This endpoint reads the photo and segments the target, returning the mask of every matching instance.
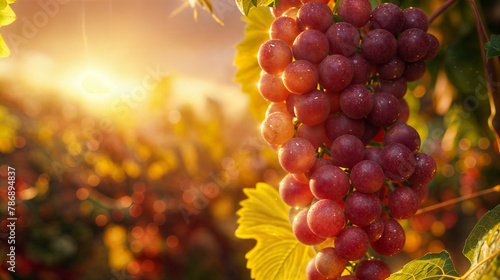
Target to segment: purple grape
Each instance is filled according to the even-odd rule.
[[[348,117],[342,113],[337,113],[330,116],[325,123],[325,127],[326,133],[329,139],[333,141],[340,136],[348,134],[353,135],[359,138],[363,137],[364,132],[365,128],[365,124],[364,120],[360,119],[353,119]]]
[[[292,138],[284,143],[279,150],[279,155],[278,155],[280,164],[283,169],[290,173],[304,173],[308,171],[314,164],[316,157],[316,153],[315,149],[310,142],[305,139],[301,138]]]
[[[325,89],[329,91],[340,91],[347,87],[351,82],[354,74],[353,69],[353,65],[351,61],[347,58],[341,55],[330,55],[323,60],[319,65],[318,72],[319,80],[319,84]]]
[[[373,146],[366,149],[364,155],[363,160],[369,160],[379,163],[379,159],[382,148],[377,146]]]
[[[400,100],[399,98],[400,103],[401,111],[400,119],[406,123],[408,121],[410,112],[409,106],[405,99],[401,98]]]
[[[313,233],[309,227],[307,221],[307,215],[309,209],[305,208],[298,213],[295,217],[292,226],[293,232],[298,241],[306,245],[316,245],[321,243],[326,239],[321,237],[320,237]]]
[[[375,8],[371,13],[370,20],[370,30],[379,29],[384,29],[388,31],[395,36],[402,30],[405,19],[404,15],[401,9],[397,6],[393,4],[389,3],[383,3]]]
[[[384,230],[381,237],[376,241],[371,243],[372,249],[379,255],[388,257],[395,255],[401,251],[405,243],[405,233],[403,229],[399,223],[395,220],[391,218],[387,218],[383,220],[384,224]]]
[[[419,202],[419,206],[423,204],[427,199],[429,194],[429,190],[427,185],[422,185],[418,186],[414,186],[410,187],[415,193],[417,195]]]
[[[393,143],[384,147],[380,154],[379,159],[379,163],[384,171],[385,176],[389,179],[394,181],[401,182],[406,180],[413,174],[416,165],[416,161],[412,152],[405,146],[401,144],[397,143]]]
[[[292,53],[290,49],[287,44],[283,41],[279,40],[269,40],[264,43],[261,46],[258,53],[258,61],[261,68],[266,72],[274,75],[281,74],[284,70],[286,66],[292,62]]]
[[[415,156],[416,165],[413,174],[408,178],[408,182],[413,185],[419,186],[420,185],[425,185],[432,181],[436,173],[436,163],[431,156],[424,153],[416,153]]]
[[[424,61],[418,61],[410,63],[406,63],[405,68],[403,75],[407,82],[410,82],[415,81],[421,78],[425,73],[426,69],[426,65]]]
[[[388,200],[388,204],[389,210],[392,216],[396,219],[407,219],[413,216],[417,211],[419,206],[419,202],[418,197],[415,192],[411,190],[411,188],[405,186],[401,186],[395,189],[389,196]]]
[[[346,220],[343,209],[334,201],[325,199],[321,199],[312,205],[309,210],[307,217],[308,224],[311,230],[317,235],[326,238],[331,238],[335,237],[344,226],[346,222]]]
[[[321,146],[327,138],[325,130],[324,125],[320,124],[321,125],[314,125],[300,124],[300,125],[297,130],[297,137],[303,138],[309,141],[313,146],[313,147],[317,148]]]
[[[347,168],[351,168],[363,159],[364,153],[364,146],[360,139],[352,135],[347,134],[341,136],[334,140],[331,147],[331,151],[332,161],[336,164],[341,167]]]
[[[340,106],[343,113],[347,116],[354,119],[361,119],[367,116],[371,111],[374,103],[374,99],[369,89],[364,86],[360,85],[351,85],[343,90],[340,99]]]
[[[399,119],[401,110],[400,106],[399,101],[394,95],[388,93],[382,92],[378,92],[373,95],[375,101],[371,112],[368,114],[367,119],[372,123],[377,126],[383,127],[387,127],[393,125]]]
[[[310,204],[314,198],[312,192],[310,191],[309,184],[301,182],[295,179],[291,174],[287,174],[281,181],[279,186],[279,190],[280,196],[284,202],[288,205],[292,207],[304,207]]]
[[[375,141],[377,139],[373,139],[380,133],[381,127],[375,125],[366,119],[364,119],[365,123],[365,128],[363,136],[360,138],[362,141],[364,145],[368,145],[371,141]]]
[[[317,1],[312,1],[304,4],[299,10],[297,16],[297,24],[300,30],[304,31],[310,29],[315,29],[325,33],[328,29],[333,23],[333,15],[332,11],[327,4]]]
[[[403,73],[405,69],[405,63],[402,59],[397,56],[394,56],[393,58],[388,61],[384,63],[380,64],[377,65],[377,71],[381,79],[386,79],[386,80],[399,78]]]
[[[340,98],[341,92],[327,91],[325,91],[325,93],[329,99],[330,103],[330,111],[331,113],[335,113],[340,112]]]
[[[366,0],[344,0],[339,4],[337,12],[339,16],[346,22],[351,23],[355,28],[360,28],[367,24],[369,20],[370,16],[371,9],[372,9],[370,1]]]
[[[412,151],[412,153],[416,154],[420,148],[421,142],[420,136],[416,130],[412,127],[406,124],[402,123],[403,124],[397,124],[391,127],[385,134],[383,142],[385,147],[386,146],[393,143],[397,143],[402,144]]]
[[[333,161],[329,159],[325,158],[317,158],[313,166],[309,171],[305,173],[306,177],[306,178],[311,179],[312,174],[314,174],[314,172],[323,166],[327,165],[332,166],[334,166]]]
[[[358,49],[360,42],[360,36],[358,30],[352,25],[346,22],[340,22],[331,26],[327,31],[325,35],[328,39],[329,47],[331,54],[339,54],[347,57],[353,54]]]
[[[437,56],[438,52],[439,52],[440,44],[438,40],[433,34],[427,33],[427,36],[429,40],[429,50],[427,54],[422,60],[424,60],[424,61],[432,59]]]
[[[329,43],[327,37],[321,32],[317,30],[313,29],[309,29],[302,32],[298,35],[293,43],[293,54],[296,60],[305,60],[310,62],[315,65],[319,64],[328,54],[329,50]]]
[[[348,193],[350,185],[348,177],[343,170],[336,166],[327,165],[321,167],[314,172],[311,177],[310,184],[311,190],[315,197],[319,199],[328,199],[333,201],[337,201],[341,199]]]
[[[307,93],[301,95],[296,98],[294,105],[294,109],[295,115],[299,121],[305,124],[310,125],[317,125],[323,123],[328,117],[330,113],[330,106],[328,98],[322,91],[318,90],[314,90]]]
[[[379,198],[373,193],[363,193],[356,191],[354,191],[347,196],[344,207],[346,216],[353,224],[361,227],[366,226],[370,224],[380,217],[382,210]]]
[[[355,261],[360,259],[367,253],[369,246],[369,240],[367,235],[361,228],[352,226],[348,226],[339,231],[334,241],[334,247],[337,254],[344,259],[351,261]]]
[[[368,225],[363,227],[362,228],[368,236],[369,242],[373,242],[379,239],[382,235],[384,228],[384,224],[383,219],[379,218],[375,220],[375,221]]]
[[[379,64],[384,63],[388,61],[397,54],[397,42],[394,36],[389,32],[383,29],[374,29],[376,30],[369,31],[363,38],[360,45],[363,56],[371,63]]]
[[[303,60],[297,60],[287,65],[284,70],[283,75],[283,82],[286,88],[291,92],[297,94],[303,94],[311,91],[317,88],[318,78],[318,72],[315,66],[311,63],[307,61]]]
[[[418,8],[414,7],[411,7],[404,10],[403,11],[403,12],[405,19],[403,27],[403,31],[409,29],[413,28],[417,28],[425,32],[427,32],[429,23],[428,24],[428,19],[425,13],[425,12]]]
[[[273,15],[276,17],[278,17],[282,16],[283,13],[293,7],[298,7],[302,6],[302,4],[300,0],[280,0],[276,8],[272,8]]]
[[[369,258],[371,259],[365,259],[359,262],[359,263],[356,267],[355,276],[362,280],[383,280],[389,278],[391,274],[391,271],[388,265],[383,261],[379,259]]]
[[[295,39],[299,35],[300,31],[297,25],[296,20],[290,17],[280,16],[274,20],[271,26],[269,31],[271,39],[279,39],[283,41],[291,48]]]
[[[367,60],[360,54],[354,53],[354,54],[348,57],[351,61],[353,64],[353,72],[354,72],[351,84],[359,84],[363,85],[367,83],[369,79],[371,72],[371,67]]]
[[[399,36],[397,40],[398,48],[398,54],[404,61],[409,62],[414,62],[420,60],[425,57],[429,50],[430,41],[426,33],[419,29],[415,28],[411,28],[402,32]]]
[[[402,99],[406,93],[407,89],[407,83],[405,79],[406,78],[400,77],[399,78],[391,80],[380,80],[379,85],[378,83],[375,87],[375,92],[382,92],[389,93],[393,95],[398,99]]]
[[[384,183],[385,177],[383,170],[377,162],[369,160],[363,160],[358,163],[352,168],[351,173],[351,182],[353,186],[357,191],[365,193],[372,193],[377,191],[381,188]]]

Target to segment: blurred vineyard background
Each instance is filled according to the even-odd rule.
[[[275,152],[261,140],[259,127],[265,108],[260,96],[246,96],[233,80],[237,69],[233,64],[237,44],[243,39],[245,26],[233,0],[212,0],[214,11],[226,26],[221,26],[199,7],[197,23],[193,18],[193,10],[188,7],[169,17],[184,1],[73,1],[55,4],[51,14],[42,8],[44,2],[21,0],[11,6],[19,17],[15,23],[0,30],[13,54],[0,62],[0,185],[6,186],[7,166],[16,167],[17,211],[19,221],[16,230],[16,274],[7,273],[5,261],[0,268],[0,279],[250,279],[244,255],[255,243],[234,237],[239,202],[245,198],[242,189],[254,187],[257,182],[266,182],[276,187],[284,174],[278,166]],[[437,176],[430,186],[430,198],[423,207],[500,185],[500,158],[487,122],[490,111],[474,18],[467,1],[460,1],[431,25],[430,32],[439,37],[442,47],[437,58],[427,64],[429,70],[421,81],[414,83],[406,96],[411,108],[410,120],[425,140],[422,149],[433,156],[438,164]],[[450,251],[461,273],[469,266],[460,251],[467,235],[480,217],[500,202],[500,194],[493,193],[413,217],[405,225],[407,240],[403,253],[388,260],[393,270],[428,252]],[[493,33],[500,34],[500,2],[485,0],[481,2],[488,29]],[[0,189],[1,209],[0,254],[3,261],[6,255],[6,187]],[[402,1],[401,7],[419,6],[430,15],[444,1]],[[41,12],[47,15],[46,23],[39,21]],[[28,34],[30,22],[34,27]]]

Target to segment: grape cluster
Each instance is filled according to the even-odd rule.
[[[273,12],[276,17],[270,28],[270,39],[261,45],[257,57],[262,70],[258,88],[263,98],[271,102],[261,127],[262,136],[279,154],[279,163],[288,174],[280,181],[279,192],[281,197],[290,207],[290,218],[295,236],[303,244],[314,246],[318,253],[310,262],[306,272],[308,279],[386,279],[392,272],[382,260],[364,258],[370,246],[380,256],[393,256],[401,251],[405,242],[405,233],[398,220],[411,218],[428,195],[427,185],[435,176],[436,164],[432,157],[419,151],[421,142],[418,132],[406,123],[409,116],[408,104],[403,98],[407,90],[407,82],[418,80],[426,70],[425,61],[437,56],[440,44],[434,35],[427,33],[428,19],[424,12],[417,8],[401,9],[393,4],[385,3],[372,10],[369,0],[344,0],[338,4],[335,16],[327,1],[281,0]],[[340,277],[349,261],[351,266],[358,261],[354,275]]]

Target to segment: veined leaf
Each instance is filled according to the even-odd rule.
[[[241,13],[245,15],[246,16],[248,16],[251,9],[255,7],[266,6],[274,7],[278,4],[279,0],[235,0],[236,3]]]
[[[15,21],[17,17],[16,16],[13,10],[7,4],[7,6],[0,10],[0,26],[3,26],[8,25]]]
[[[456,271],[450,256],[447,251],[441,251],[441,253],[429,253],[422,257],[408,263],[399,271],[392,274],[389,280],[413,280],[417,279],[436,280],[451,280],[460,275]],[[446,277],[448,276],[455,276],[453,277]]]
[[[494,264],[499,257],[500,243],[500,205],[499,205],[484,215],[474,228],[466,240],[463,252],[466,257],[471,261],[471,268],[472,270],[466,279],[480,279],[491,270],[490,264]]]
[[[281,199],[276,189],[264,183],[258,183],[255,189],[243,189],[248,198],[240,203],[242,207],[237,213],[239,216],[238,222],[239,226],[235,233],[238,238],[249,239],[257,239],[257,244],[252,250],[247,253],[246,258],[248,259],[247,266],[251,271],[251,278],[258,280],[306,280],[305,270],[309,261],[315,254],[312,247],[301,244],[295,237],[292,231],[292,228],[288,221],[288,207]]]
[[[269,34],[269,28],[274,18],[268,8],[260,7],[254,9],[250,15],[245,19],[248,23],[245,32],[245,39],[236,47],[237,53],[235,60],[235,64],[238,68],[235,78],[235,81],[241,84],[243,92],[249,95],[250,99],[250,103],[251,113],[259,120],[263,119],[264,114],[268,106],[266,101],[260,95],[257,85],[259,80],[261,69],[257,60],[257,55],[261,44],[270,39]]]
[[[500,35],[492,35],[490,40],[491,41],[487,43],[486,42],[485,47],[487,51],[486,56],[488,57],[485,59],[489,59],[496,56],[500,56]]]
[[[0,57],[6,57],[10,56],[10,51],[4,40],[2,36],[0,34]]]

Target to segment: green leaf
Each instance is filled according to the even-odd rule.
[[[15,21],[17,17],[16,16],[13,10],[7,4],[7,6],[0,10],[0,26],[3,26],[8,25]]]
[[[292,228],[288,221],[288,207],[281,199],[276,189],[264,183],[258,183],[255,189],[244,189],[244,193],[249,197],[240,203],[242,207],[237,213],[239,216],[238,222],[239,226],[236,231],[236,237],[246,239],[256,239],[257,243],[255,247],[245,255],[248,260],[247,266],[251,271],[251,275],[252,279],[261,280],[306,280],[305,270],[309,261],[315,254],[312,247],[301,244],[295,237],[292,231]]]
[[[487,59],[489,59],[496,56],[500,56],[500,36],[498,35],[492,35],[490,41],[491,42],[486,43],[485,46],[487,53],[486,52]]]
[[[380,5],[381,3],[381,1],[377,0],[370,0],[371,6],[372,6],[372,10],[376,7]]]
[[[438,253],[429,253],[418,259],[412,261],[405,265],[402,270],[392,274],[388,279],[391,280],[413,280],[417,279],[436,280],[451,280],[455,277],[459,276],[454,267],[454,265],[448,252],[444,251]],[[453,277],[446,277],[448,276],[455,276]]]
[[[255,7],[259,7],[263,6],[270,7],[276,7],[279,1],[280,0],[235,0],[236,3],[241,13],[245,15],[246,16],[248,16],[251,9]]]
[[[483,275],[486,275],[490,264],[494,263],[495,259],[498,259],[500,247],[500,205],[499,205],[484,215],[476,225],[467,239],[463,251],[464,255],[471,261],[471,269],[473,269],[467,279],[481,279]],[[478,264],[482,262],[479,266]]]
[[[245,39],[236,47],[237,53],[235,60],[235,64],[238,69],[235,77],[235,81],[241,84],[243,92],[249,95],[250,99],[250,108],[251,112],[257,119],[261,120],[263,117],[268,105],[266,101],[261,96],[258,90],[257,84],[259,80],[261,69],[257,60],[257,55],[261,44],[270,39],[269,34],[269,28],[274,18],[268,8],[262,7],[254,8],[252,12],[245,20],[249,23],[248,24],[245,30]]]
[[[0,57],[6,57],[10,56],[10,51],[4,40],[2,36],[0,34]]]
[[[337,14],[338,7],[342,1],[343,0],[339,0],[335,2],[335,6],[333,7],[332,12],[335,14]]]

